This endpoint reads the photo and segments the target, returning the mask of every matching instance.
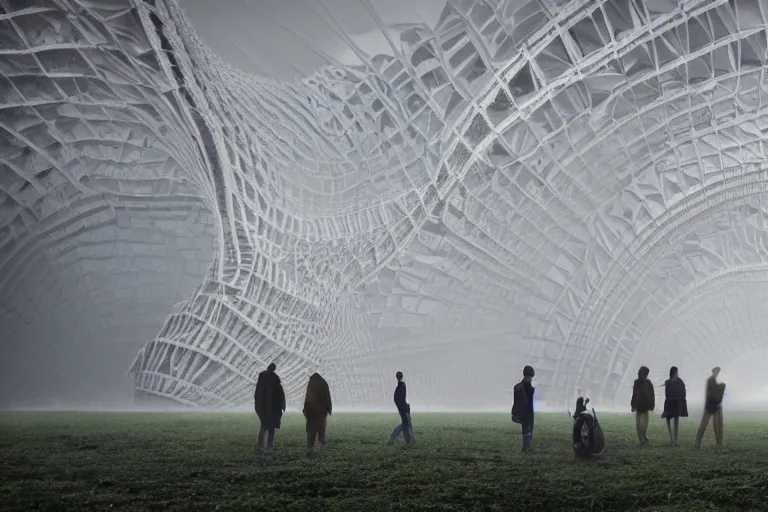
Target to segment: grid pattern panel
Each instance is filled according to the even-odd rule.
[[[97,7],[62,1],[19,10],[2,1],[2,89],[4,156],[2,219],[3,268],[32,266],[22,249],[48,257],[57,277],[66,259],[48,245],[63,230],[61,245],[76,263],[99,246],[84,243],[96,236],[106,247],[128,235],[125,246],[161,257],[167,253],[143,242],[155,231],[140,232],[142,215],[167,225],[174,236],[201,225],[218,244],[190,297],[176,304],[156,337],[141,350],[133,366],[138,391],[190,404],[229,406],[248,401],[256,371],[276,359],[292,399],[299,397],[306,375],[318,368],[337,384],[341,400],[359,404],[378,401],[379,373],[395,364],[412,372],[426,399],[448,406],[473,406],[465,387],[486,389],[484,401],[503,402],[511,368],[534,363],[548,401],[567,402],[576,388],[615,398],[649,329],[666,308],[707,280],[736,268],[759,268],[765,264],[763,103],[767,13],[757,1],[694,1],[682,3],[637,0],[556,2],[448,1],[437,26],[402,28],[390,54],[373,56],[359,66],[330,65],[300,81],[288,83],[247,76],[225,65],[200,42],[175,2],[105,2]],[[99,235],[125,209],[130,234]],[[180,250],[181,260],[202,261],[207,241]],[[470,384],[442,376],[471,367]]]

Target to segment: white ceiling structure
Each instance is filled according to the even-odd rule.
[[[338,402],[359,407],[388,404],[394,371],[405,371],[414,405],[468,409],[504,405],[525,363],[536,367],[539,395],[549,404],[569,403],[579,389],[604,402],[627,403],[631,381],[642,363],[661,381],[672,363],[697,384],[717,364],[744,390],[756,388],[754,359],[768,363],[766,280],[768,257],[766,68],[768,4],[759,0],[473,1],[286,0],[213,2],[162,0],[0,0],[0,324],[5,352],[26,345],[67,353],[138,336],[147,341],[130,367],[138,393],[196,406],[229,407],[249,402],[257,372],[274,360],[291,399],[300,399],[308,374],[320,370],[333,385]]]

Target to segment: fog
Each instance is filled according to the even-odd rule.
[[[533,365],[540,410],[565,411],[585,392],[599,411],[626,411],[638,367],[648,365],[660,405],[670,366],[679,366],[692,412],[703,400],[704,382],[714,366],[721,366],[728,411],[768,407],[768,318],[768,232],[766,221],[765,133],[755,124],[768,100],[763,97],[764,51],[752,20],[763,19],[752,2],[692,10],[670,2],[652,2],[641,16],[617,2],[501,1],[495,9],[476,2],[381,0],[157,1],[155,8],[125,0],[106,0],[76,9],[49,1],[48,10],[10,10],[0,32],[0,408],[102,410],[248,410],[256,377],[271,361],[277,364],[292,411],[299,409],[308,375],[317,370],[330,382],[339,411],[390,411],[395,371],[404,371],[411,404],[419,411],[508,411],[524,365]],[[728,34],[741,49],[738,58],[723,49],[714,34]],[[717,26],[710,35],[684,29],[683,24]]]
[[[43,343],[14,345],[3,339],[0,367],[0,408],[24,409],[29,408],[68,409],[90,408],[105,409],[134,409],[134,379],[126,371],[136,353],[143,343],[109,343],[101,340],[90,343],[78,343],[64,339],[56,346],[47,346]]]

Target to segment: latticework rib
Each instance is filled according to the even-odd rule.
[[[385,27],[371,2],[363,2],[393,46],[389,55],[360,55],[360,66],[330,64],[303,79],[289,82],[247,75],[227,65],[200,41],[175,0],[83,2],[52,0],[19,9],[0,0],[0,298],[2,325],[17,341],[74,336],[100,337],[131,320],[161,327],[132,364],[138,392],[193,405],[229,407],[249,401],[256,373],[275,360],[290,399],[298,398],[311,371],[322,371],[344,404],[379,404],[396,368],[410,374],[422,398],[436,406],[471,407],[505,403],[512,378],[525,363],[536,366],[541,395],[553,403],[568,402],[577,388],[612,401],[622,392],[646,341],[678,320],[666,310],[721,274],[762,272],[766,264],[765,72],[768,12],[760,2],[634,0],[550,2],[501,0],[449,1],[435,26]],[[44,327],[31,320],[47,311],[57,320]],[[30,307],[25,324],[13,312]],[[104,325],[88,334],[81,323]]]

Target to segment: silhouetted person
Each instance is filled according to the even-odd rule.
[[[396,372],[397,384],[394,394],[394,401],[401,419],[401,423],[394,428],[389,439],[388,444],[394,443],[398,436],[402,433],[406,443],[410,444],[416,441],[413,432],[410,414],[410,406],[407,402],[406,391],[406,386],[404,381],[402,372]]]
[[[533,400],[535,389],[532,385],[532,380],[535,374],[533,367],[529,366],[525,366],[523,372],[523,378],[519,383],[514,386],[513,405],[511,412],[512,417],[512,421],[521,425],[523,438],[522,445],[522,451],[526,452],[531,450],[534,421],[534,409]]]
[[[648,443],[647,433],[650,411],[653,411],[655,407],[655,391],[651,382],[648,378],[649,370],[646,366],[641,366],[638,372],[638,379],[634,380],[631,402],[631,410],[636,413],[636,430],[641,446]]]
[[[259,448],[266,451],[271,451],[274,446],[275,430],[280,428],[282,414],[286,408],[286,404],[284,392],[279,376],[275,373],[276,365],[272,362],[266,370],[259,374],[254,395],[255,411],[260,421],[260,428],[258,439]]]
[[[695,444],[695,449],[700,449],[702,440],[711,417],[713,421],[713,427],[717,446],[722,446],[723,438],[723,421],[722,402],[726,386],[725,383],[718,383],[717,378],[721,370],[719,367],[715,367],[706,382],[705,401],[705,409],[696,435]]]
[[[303,413],[306,419],[307,449],[310,452],[313,448],[316,440],[322,445],[326,444],[326,437],[327,416],[332,414],[332,405],[331,396],[328,384],[323,377],[317,373],[313,373],[310,377],[308,382],[304,404]]]
[[[688,417],[685,382],[678,376],[678,367],[672,366],[669,372],[669,379],[665,381],[665,396],[664,409],[662,415],[665,419],[670,439],[670,443],[675,444],[678,442],[679,427],[679,417]]]

